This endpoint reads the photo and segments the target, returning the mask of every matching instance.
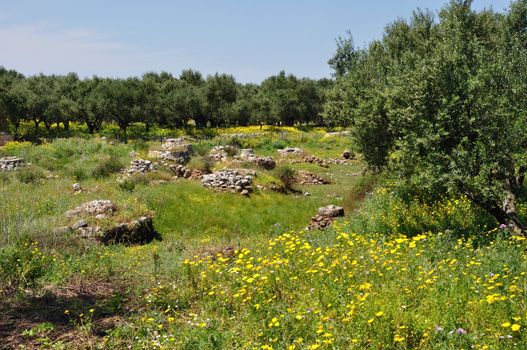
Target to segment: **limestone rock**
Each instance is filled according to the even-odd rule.
[[[80,215],[85,215],[96,216],[105,218],[113,215],[113,213],[117,210],[114,204],[109,200],[94,200],[89,202],[84,203],[72,210],[66,212],[66,217],[74,217]]]
[[[230,191],[236,193],[236,192],[240,193],[244,191],[251,192],[252,190],[252,175],[245,175],[239,170],[224,169],[220,171],[210,174],[203,175],[202,182],[203,186],[220,190],[225,191]]]
[[[344,208],[339,206],[331,205],[327,205],[329,206],[322,207],[318,209],[318,215],[326,217],[340,217],[344,216]]]
[[[127,245],[140,244],[145,244],[150,242],[155,239],[160,239],[159,233],[155,231],[151,217],[146,217],[146,216],[126,223],[122,223],[115,226],[102,232],[99,239],[103,244],[123,244]]]
[[[81,185],[80,183],[75,183],[72,185],[72,189],[75,194],[83,192],[84,190]]]
[[[155,167],[153,163],[149,160],[140,159],[136,159],[131,161],[131,165],[130,166],[125,172],[128,174],[145,173],[154,170]]]
[[[15,157],[2,157],[4,158],[0,158],[0,172],[5,171],[11,171],[16,170],[23,166],[25,161],[21,158]]]

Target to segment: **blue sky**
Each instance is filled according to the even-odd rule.
[[[120,77],[139,75],[146,71],[167,71],[177,75],[183,68],[196,68],[206,75],[221,72],[233,74],[240,82],[259,82],[268,76],[283,70],[296,75],[317,78],[329,76],[331,72],[326,62],[335,50],[335,38],[350,29],[357,45],[361,45],[381,36],[384,26],[398,17],[408,18],[412,10],[418,7],[439,10],[446,1],[423,0],[419,1],[360,0],[270,0],[264,1],[246,0],[140,1],[126,0],[0,0],[0,65],[17,70],[25,74],[50,73],[60,74],[74,71],[83,76],[98,75]],[[507,8],[510,0],[474,0],[474,8],[479,9],[491,6],[498,11]]]

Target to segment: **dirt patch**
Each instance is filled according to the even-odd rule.
[[[0,302],[0,349],[17,349],[21,347],[29,349],[39,349],[51,343],[62,342],[73,348],[89,348],[99,342],[106,333],[120,323],[124,321],[122,304],[124,300],[122,290],[124,290],[117,281],[83,281],[79,280],[62,287],[55,286],[44,288],[41,295],[25,295],[9,298],[3,298]],[[83,322],[89,322],[92,326],[88,328],[78,326]]]

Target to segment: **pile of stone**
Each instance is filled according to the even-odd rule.
[[[183,146],[187,144],[187,141],[183,138],[179,137],[181,138],[171,138],[165,139],[163,143],[162,144],[162,148],[165,150],[171,150],[179,146]]]
[[[253,176],[238,170],[225,169],[211,174],[207,174],[203,176],[201,181],[204,186],[210,188],[216,189],[224,191],[229,191],[235,193],[239,193],[243,195],[248,195],[253,190],[252,185],[252,180]]]
[[[127,174],[146,173],[151,171],[155,169],[155,167],[154,163],[149,160],[139,159],[135,159],[137,160],[132,160],[131,163],[130,167],[126,170],[125,171]]]
[[[259,166],[267,170],[271,170],[275,168],[276,167],[276,163],[272,157],[263,157],[255,155],[253,149],[242,149],[239,158],[241,160],[255,163]]]
[[[196,179],[200,179],[206,174],[202,171],[197,169],[191,169],[180,164],[169,167],[171,168],[171,169],[174,173],[176,178],[181,178]]]
[[[0,158],[0,172],[3,171],[11,171],[16,170],[23,166],[24,162],[25,161],[21,158],[15,157],[2,157],[4,158]]]
[[[72,210],[67,211],[66,214],[67,217],[73,217],[83,215],[93,216],[97,219],[103,219],[112,216],[117,209],[115,205],[109,200],[94,200],[89,202],[84,203]]]
[[[173,162],[180,164],[186,164],[190,159],[193,153],[193,149],[192,145],[187,143],[181,144],[175,142],[165,143],[161,146],[166,150],[160,151],[153,150],[149,152],[149,157],[161,159],[166,161]],[[170,140],[177,140],[175,139],[167,139]]]
[[[292,147],[286,147],[288,148],[280,149],[278,151],[279,155],[284,156],[288,156],[292,155],[297,156],[302,155],[304,154],[304,150],[300,148]]]
[[[229,155],[232,155],[236,153],[236,151],[234,147],[230,146],[223,146],[219,145],[221,146],[214,146],[209,152],[209,157],[214,160],[217,161],[222,162],[226,161]]]
[[[329,184],[330,182],[323,178],[315,174],[308,171],[305,171],[299,170],[295,176],[295,182],[302,185],[318,185]]]
[[[309,230],[321,230],[325,229],[330,226],[332,222],[336,220],[336,218],[344,216],[344,208],[339,206],[331,205],[327,205],[329,206],[319,208],[317,215],[311,218],[311,222],[307,228]]]

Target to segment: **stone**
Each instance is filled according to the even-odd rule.
[[[246,196],[247,196],[251,193],[246,189],[245,189],[241,191],[240,194]]]
[[[155,167],[153,163],[149,160],[140,159],[136,159],[131,161],[130,166],[125,172],[128,174],[144,173],[149,172],[155,169]]]
[[[308,171],[298,170],[295,176],[295,182],[296,182],[302,185],[318,185],[329,184],[330,182],[323,178],[315,174]]]
[[[80,183],[75,183],[72,185],[72,189],[75,194],[80,193],[84,191],[84,190],[81,185]]]
[[[114,204],[109,200],[95,200],[88,202],[84,203],[72,210],[67,211],[66,214],[67,217],[74,217],[80,215],[99,216],[99,218],[105,218],[113,215],[113,213],[117,210]]]
[[[79,228],[83,228],[88,226],[88,223],[84,220],[79,220],[70,227],[74,230],[75,230]]]
[[[106,245],[111,244],[123,244],[127,245],[144,244],[148,243],[156,239],[161,239],[160,234],[154,230],[152,218],[144,216],[132,221],[124,223],[121,223],[113,227],[103,231],[100,235],[99,240]]]
[[[234,193],[238,192],[241,193],[244,191],[251,192],[252,190],[252,175],[246,175],[240,170],[225,169],[211,174],[207,174],[203,176],[201,181],[204,187],[212,188],[226,191],[230,191]]]
[[[242,158],[247,157],[251,157],[255,155],[254,150],[252,149],[242,149],[241,152],[240,157]]]
[[[2,157],[4,158],[0,158],[0,172],[7,171],[12,171],[16,170],[20,168],[24,165],[24,161],[22,158],[14,157]]]
[[[84,227],[81,227],[76,230],[78,235],[83,238],[87,239],[96,238],[100,231],[100,227],[98,226],[88,226]]]
[[[344,215],[344,208],[339,206],[331,205],[327,205],[329,206],[322,207],[318,209],[318,215],[325,217],[329,217],[333,218],[338,217],[343,217]]]
[[[221,162],[222,162],[226,161],[229,156],[229,155],[233,155],[236,153],[236,149],[234,147],[230,146],[224,146],[220,145],[218,146],[214,146],[209,152],[209,157],[214,160]]]
[[[258,166],[259,166],[267,170],[271,170],[275,168],[276,167],[276,163],[273,159],[272,157],[259,157],[257,161]]]

